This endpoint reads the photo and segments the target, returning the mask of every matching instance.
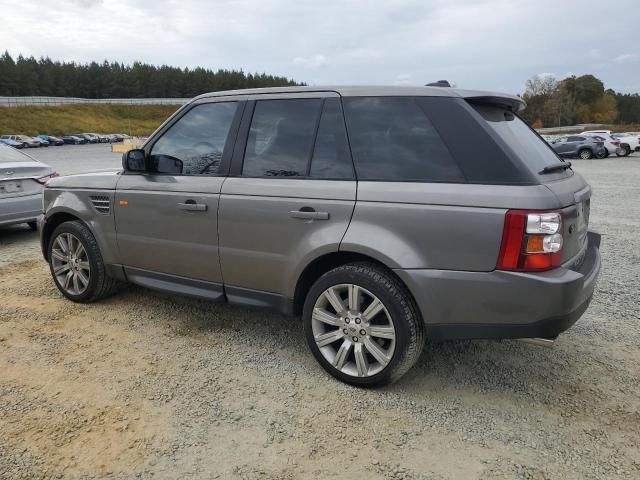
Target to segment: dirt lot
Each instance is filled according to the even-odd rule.
[[[527,479],[640,478],[640,155],[621,160],[578,162],[577,168],[594,186],[591,225],[604,234],[602,249],[604,268],[594,302],[583,318],[549,350],[512,341],[482,341],[429,344],[416,367],[397,384],[378,391],[359,390],[336,382],[321,370],[304,346],[300,322],[276,315],[159,294],[132,286],[96,305],[79,305],[63,300],[50,279],[47,267],[40,256],[35,235],[22,226],[0,230],[0,479],[30,478],[340,478],[459,479],[520,478]]]

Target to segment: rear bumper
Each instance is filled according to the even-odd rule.
[[[34,221],[42,212],[42,193],[34,195],[27,195],[18,197],[6,198],[0,200],[0,225],[7,225],[16,224]]]
[[[573,269],[561,267],[551,271],[539,273],[524,273],[500,271],[484,272],[472,272],[429,270],[394,270],[408,287],[417,301],[427,328],[427,334],[431,339],[514,338],[554,337],[566,330],[577,321],[588,307],[599,275],[601,264],[599,249],[600,235],[589,231],[589,240],[584,259],[579,268]]]

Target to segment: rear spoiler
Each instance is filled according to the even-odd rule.
[[[526,106],[526,102],[518,96],[498,93],[477,92],[475,91],[457,90],[458,94],[469,102],[474,104],[495,105],[506,108],[514,112],[522,111]]]

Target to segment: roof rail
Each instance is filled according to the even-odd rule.
[[[441,87],[451,87],[451,84],[446,80],[437,80],[439,81],[428,83],[424,86]]]

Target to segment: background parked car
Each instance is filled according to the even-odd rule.
[[[628,156],[631,152],[635,151],[640,150],[640,135],[637,134],[635,135],[627,133],[622,133],[620,134],[614,134],[611,136],[620,142],[619,147],[620,149],[619,156]]]
[[[590,159],[594,157],[603,158],[606,156],[606,149],[604,145],[604,141],[588,135],[565,135],[553,140],[550,145],[555,152],[560,156],[565,157],[577,157],[583,159]]]
[[[89,133],[78,133],[80,134],[75,134],[73,135],[78,136],[85,139],[88,143],[99,143],[99,139],[97,135]]]
[[[24,147],[23,143],[19,142],[16,141],[9,138],[0,138],[0,144],[4,144],[10,146],[14,148],[21,149]]]
[[[606,150],[606,154],[605,157],[611,154],[616,154],[620,157],[620,149],[619,151],[620,142],[611,135],[606,133],[587,133],[583,132],[581,135],[590,137],[603,142]]]
[[[0,138],[5,139],[10,139],[16,142],[21,143],[23,148],[36,148],[41,146],[41,142],[31,137],[24,135],[4,135]]]
[[[42,140],[46,141],[51,145],[59,146],[64,144],[64,141],[60,138],[58,137],[41,134],[36,137],[36,139]]]
[[[68,136],[63,136],[62,139],[65,144],[84,144],[88,142],[83,138],[78,136],[70,135],[66,135]]]
[[[28,155],[3,144],[0,147],[0,226],[22,223],[28,223],[32,229],[36,229],[36,220],[42,210],[42,191],[44,185],[49,179],[59,175],[51,167],[34,159]]]

